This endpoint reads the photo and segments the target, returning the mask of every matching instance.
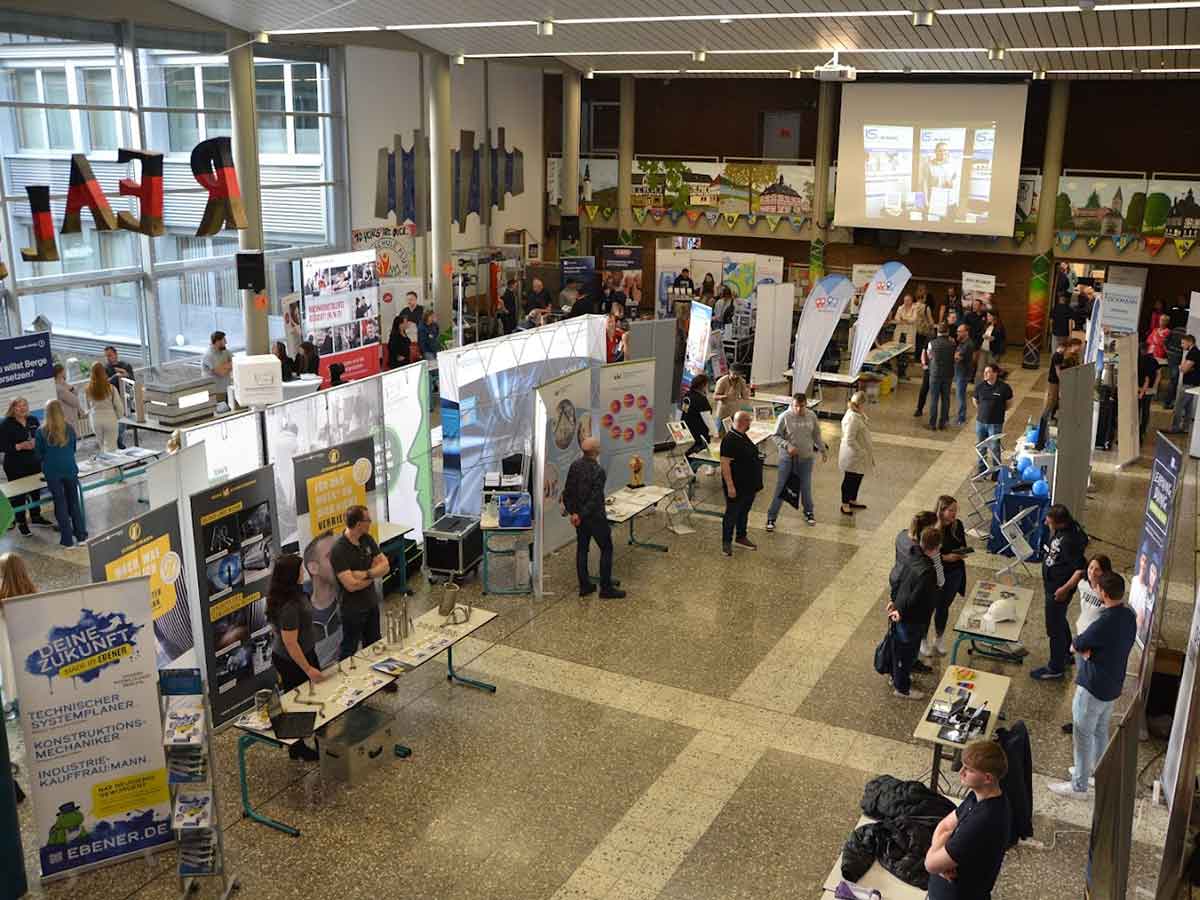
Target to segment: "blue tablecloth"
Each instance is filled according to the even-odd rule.
[[[1007,548],[1007,540],[1000,531],[1001,525],[1029,507],[1037,507],[1037,512],[1027,514],[1023,522],[1023,530],[1034,552],[1033,560],[1040,561],[1045,528],[1044,519],[1051,502],[1050,497],[1036,497],[1028,487],[1018,487],[1024,483],[1011,469],[1006,467],[999,470],[996,486],[992,520],[987,548],[989,552],[1004,555],[1013,555]]]

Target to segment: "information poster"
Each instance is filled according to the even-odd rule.
[[[747,299],[752,295],[755,285],[755,270],[758,257],[754,254],[724,252],[722,258],[722,273],[721,284],[730,288],[735,299]],[[720,296],[720,289],[716,293]]]
[[[632,482],[636,471],[646,485],[654,482],[654,388],[655,360],[637,360],[601,366],[599,372],[596,410],[601,447],[601,462],[606,472],[606,493],[611,493]]]
[[[805,392],[842,314],[854,293],[853,283],[844,275],[833,274],[823,277],[812,290],[805,302],[797,330],[793,366],[793,393]]]
[[[1143,288],[1138,285],[1110,283],[1105,284],[1103,290],[1103,304],[1101,314],[1101,325],[1114,333],[1137,333]]]
[[[602,266],[601,278],[603,284],[623,293],[627,297],[630,316],[637,317],[633,313],[641,306],[643,289],[642,280],[642,246],[602,246],[601,256]]]
[[[294,471],[299,541],[304,546],[316,535],[341,532],[345,527],[345,511],[352,505],[366,506],[372,514],[371,536],[378,540],[378,502],[374,467],[375,451],[373,438],[368,437],[309,453],[294,459]]]
[[[6,603],[8,634],[16,666],[27,774],[36,830],[42,878],[62,876],[79,869],[117,861],[174,841],[157,688],[156,658],[149,578],[139,578],[13,599]]]
[[[96,582],[113,582],[139,576],[148,576],[150,593],[157,668],[194,667],[192,620],[188,605],[187,580],[184,569],[178,505],[173,501],[91,539],[88,544],[92,580]]]
[[[279,551],[272,466],[268,466],[191,496],[192,527],[198,568],[199,598],[208,684],[215,725],[221,725],[247,708],[258,689],[272,687],[275,677],[271,659],[272,632],[266,617],[266,597],[273,563]]]
[[[656,294],[657,318],[672,318],[675,314],[671,293],[675,280],[685,269],[689,269],[689,274],[697,288],[700,281],[690,274],[691,251],[658,249],[655,256],[655,265],[657,277]]]
[[[1174,532],[1174,512],[1182,477],[1182,452],[1159,432],[1157,439],[1141,534],[1139,539],[1132,576],[1129,580],[1129,604],[1137,615],[1137,646],[1144,649],[1157,630],[1156,622],[1167,580],[1171,542]]]
[[[378,373],[380,369],[380,326],[378,304],[378,280],[375,250],[364,250],[351,253],[302,259],[302,330],[304,338],[316,345],[320,358],[319,372],[326,387],[330,382],[329,367],[339,362],[344,368],[343,380],[352,380]]]
[[[911,271],[900,262],[891,261],[879,266],[868,279],[859,309],[859,315],[855,326],[849,374],[853,376],[857,375],[874,344],[882,327],[889,317],[897,300],[911,278]],[[859,267],[855,266],[856,278]]]
[[[56,398],[56,390],[53,378],[53,360],[51,352],[49,334],[44,332],[0,339],[0,408],[7,409],[13,398],[22,397],[28,401],[30,408],[40,421],[43,417],[42,410],[47,401]]]
[[[780,256],[766,255],[757,255],[755,265],[755,287],[765,284],[779,284],[784,282],[784,258]]]
[[[570,465],[582,455],[581,441],[593,435],[592,384],[592,370],[587,368],[568,373],[539,386],[536,390],[535,431],[537,443],[535,450],[535,481],[542,486],[535,500],[535,558],[537,565],[535,581],[539,595],[542,587],[542,558],[574,540],[574,529],[562,510],[561,495]]]
[[[712,308],[703,303],[692,301],[686,345],[681,388],[681,396],[687,392],[693,379],[705,371],[705,365],[708,358],[711,332]]]
[[[962,293],[964,297],[971,294],[994,294],[996,280],[994,275],[964,272],[962,274]]]
[[[565,289],[568,281],[573,280],[579,283],[581,291],[587,295],[596,296],[600,294],[599,274],[596,269],[596,261],[594,256],[568,256],[560,259],[560,271],[561,285]],[[557,306],[557,300],[552,304]]]
[[[430,423],[428,362],[424,361],[384,373],[381,377],[387,474],[387,521],[415,528],[409,537],[417,542],[422,540],[424,528],[433,523],[433,471]]]

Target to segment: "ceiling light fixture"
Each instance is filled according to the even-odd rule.
[[[465,55],[461,54],[457,54],[454,58],[455,64],[459,66],[464,66],[466,61]]]
[[[779,74],[793,76],[793,70],[787,69],[757,68],[759,69],[749,68],[751,69],[716,69],[684,70],[686,74],[717,74],[728,75],[737,74],[741,75],[762,74]]]
[[[988,57],[989,61],[1002,61],[1005,57],[1005,48],[1001,47],[997,47],[988,50]]]
[[[707,56],[706,50],[699,50],[692,53],[692,61],[698,63],[705,63]]]
[[[1090,11],[1095,9],[1096,5],[1096,0],[1076,0],[1080,11]]]
[[[681,70],[677,69],[628,69],[624,70],[597,70],[595,74],[606,75],[666,75],[679,74]]]
[[[912,23],[913,27],[922,28],[928,28],[933,26],[935,17],[935,11],[926,9],[912,11]]]
[[[1059,69],[1047,70],[1048,74],[1073,75],[1117,74],[1132,74],[1132,69],[1124,68],[1126,69]]]
[[[334,33],[346,33],[380,31],[385,29],[378,26],[351,26],[347,27],[338,27],[303,29],[278,29],[267,32],[268,35],[300,35]]]
[[[414,24],[408,25],[394,25],[386,26],[386,30],[405,31],[450,30],[503,27],[522,27],[537,26],[541,24],[536,20],[499,20],[495,21],[482,21]]]
[[[801,69],[795,69],[790,71],[790,79],[801,79],[805,73],[805,70]]]
[[[1200,50],[1200,44],[1160,44],[1158,45],[1121,45],[1077,47],[1040,47],[1010,48],[1010,52],[1019,53],[1048,53],[1052,52],[1069,53],[1096,52],[1134,52],[1177,51]]]
[[[1152,71],[1159,73],[1188,74],[1186,73],[1200,73],[1200,68],[1190,67],[1161,67]]]
[[[718,23],[722,25],[727,25],[732,23],[732,19],[727,16],[723,16],[718,18]]]
[[[1032,73],[1032,80],[1045,80],[1046,76],[1046,72],[1043,70],[1037,70]]]
[[[585,74],[585,78],[588,80],[593,80],[595,77],[595,70],[591,68],[588,68]]]
[[[555,24],[553,20],[544,20],[536,23],[536,32],[538,36],[548,37],[553,36]]]
[[[260,31],[253,36],[253,42],[257,44],[268,44],[270,39],[268,32]]]

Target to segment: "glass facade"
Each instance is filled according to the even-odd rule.
[[[73,21],[70,29],[46,29],[46,33],[92,34],[95,40],[71,40],[0,32],[0,159],[0,244],[13,275],[8,283],[16,298],[8,324],[30,330],[48,321],[55,350],[63,355],[99,354],[106,343],[117,344],[122,356],[160,363],[205,351],[212,330],[225,330],[232,348],[243,346],[242,296],[236,285],[234,255],[238,248],[238,233],[230,230],[208,238],[195,236],[208,196],[190,174],[190,152],[199,141],[232,134],[230,78],[222,35],[177,34]],[[331,67],[323,51],[296,50],[294,56],[272,44],[272,58],[255,58],[255,74],[262,216],[266,249],[272,335],[282,334],[278,298],[292,290],[300,257],[346,247],[344,160],[339,136],[345,123],[331,113]],[[114,210],[138,215],[138,201],[118,195],[121,178],[141,179],[140,165],[117,163],[118,148],[143,149],[164,153],[164,235],[150,238],[126,231],[99,232],[85,209],[80,234],[60,235],[72,153],[85,153]],[[51,212],[61,259],[54,262],[23,263],[19,250],[35,245],[25,185],[50,184]]]

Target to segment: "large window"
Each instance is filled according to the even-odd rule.
[[[0,33],[0,112],[0,257],[10,265],[22,328],[49,323],[58,355],[85,357],[114,342],[125,356],[160,361],[203,352],[213,329],[225,331],[236,349],[244,338],[242,294],[237,288],[233,257],[239,246],[236,231],[200,238],[195,234],[208,196],[190,174],[190,151],[203,139],[232,135],[231,87],[224,35],[140,30],[71,19],[28,26],[56,37]],[[279,296],[292,290],[300,255],[344,247],[348,234],[339,212],[344,204],[344,162],[333,135],[343,124],[331,115],[329,70],[322,51],[288,51],[272,44],[272,57],[255,61],[262,216],[267,250],[271,333],[280,334]],[[80,234],[59,235],[69,181],[71,153],[85,153],[115,212],[139,213],[137,201],[118,195],[120,179],[142,177],[140,165],[116,163],[116,150],[125,147],[164,152],[164,235],[148,239],[127,231],[99,232],[85,209]],[[21,260],[19,249],[34,246],[32,217],[24,186],[49,183],[58,261],[27,263]],[[123,35],[132,35],[136,47],[122,45]]]

